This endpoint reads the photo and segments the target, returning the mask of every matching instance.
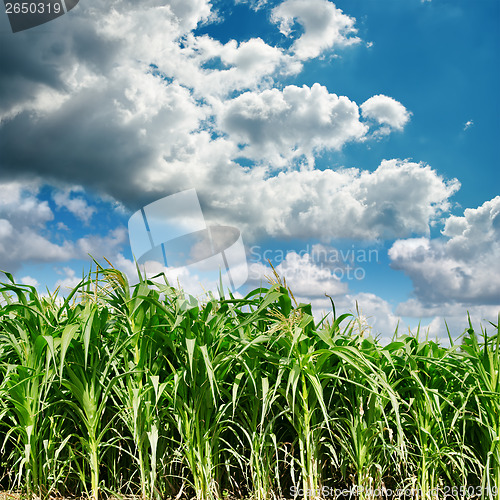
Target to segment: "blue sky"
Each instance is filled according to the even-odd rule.
[[[496,320],[500,307],[500,198],[499,194],[500,80],[500,4],[496,1],[347,0],[221,1],[197,0],[81,1],[70,13],[39,27],[13,34],[4,11],[0,17],[0,268],[41,290],[73,286],[89,266],[89,255],[107,258],[133,279],[134,269],[127,231],[128,218],[146,204],[183,190],[195,188],[207,221],[239,228],[246,247],[251,278],[239,293],[258,285],[269,272],[264,255],[270,259],[300,299],[312,302],[318,314],[329,309],[329,294],[340,310],[354,310],[357,302],[375,333],[388,338],[397,326],[414,328],[420,322],[433,335],[444,336],[444,318],[456,335],[464,331],[468,310],[476,323]]]

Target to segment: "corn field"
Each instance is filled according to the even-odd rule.
[[[23,498],[71,497],[211,500],[229,498],[268,500],[278,498],[435,499],[442,498],[499,499],[500,478],[500,329],[498,325],[470,326],[458,341],[447,348],[417,333],[396,334],[385,347],[369,335],[355,315],[333,313],[317,323],[308,304],[297,304],[290,289],[277,276],[267,288],[258,288],[241,299],[230,296],[214,298],[201,305],[188,300],[173,287],[140,277],[140,282],[132,287],[119,270],[98,268],[64,299],[55,294],[39,294],[32,286],[16,284],[9,273],[0,288],[0,491],[13,492]]]

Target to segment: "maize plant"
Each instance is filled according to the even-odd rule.
[[[323,499],[349,487],[354,499],[377,500],[399,489],[414,500],[450,498],[492,500],[500,498],[500,330],[497,323],[454,333],[458,340],[446,346],[422,337],[421,331],[394,334],[391,342],[384,346],[361,325],[356,313],[332,314],[318,322],[309,304],[297,303],[290,288],[277,275],[267,288],[259,288],[240,298],[221,294],[202,303],[191,300],[164,279],[141,276],[133,287],[118,269],[98,267],[65,297],[55,294],[42,296],[31,286],[18,284],[6,273],[0,287],[0,492],[44,499],[56,496],[89,497],[95,500],[120,496],[157,500],[164,498],[210,500],[230,497],[263,500],[282,498]]]

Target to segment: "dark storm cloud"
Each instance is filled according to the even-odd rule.
[[[129,182],[150,162],[150,151],[140,138],[137,130],[133,127],[127,127],[120,124],[118,116],[112,114],[105,102],[111,97],[104,95],[88,95],[84,93],[77,98],[70,101],[55,113],[37,120],[37,126],[33,126],[33,117],[25,111],[9,121],[0,128],[0,147],[2,166],[0,178],[7,179],[15,178],[21,172],[49,180],[82,184],[110,194],[119,199],[133,199],[133,189]]]
[[[80,7],[71,14],[42,26],[14,34],[10,30],[6,16],[0,16],[0,179],[40,178],[45,182],[58,182],[79,183],[109,194],[119,199],[132,199],[135,193],[130,181],[143,166],[148,164],[151,147],[147,147],[139,137],[137,127],[124,125],[113,106],[114,92],[97,85],[78,91],[79,78],[101,78],[109,72],[116,58],[120,43],[97,34],[93,23],[84,15],[73,15]],[[51,99],[60,99],[65,102],[49,111],[36,109],[36,99],[44,99],[44,105],[51,107]],[[69,77],[73,79],[71,88],[67,83]]]
[[[63,89],[63,83],[60,77],[61,70],[54,60],[62,56],[56,54],[62,50],[54,41],[49,47],[41,47],[47,44],[41,33],[26,35],[22,33],[14,35],[0,30],[0,113],[4,113],[17,104],[33,97],[34,92],[39,85],[44,85],[56,89]]]
[[[94,24],[79,7],[61,18],[28,30],[13,34],[10,29],[7,17],[4,12],[0,17],[0,115],[6,113],[17,105],[34,98],[42,85],[61,92],[67,90],[64,81],[64,73],[83,65],[97,74],[103,74],[115,58],[119,45],[118,40],[109,40],[97,34]]]
[[[126,17],[127,12],[138,9],[136,2],[112,1],[106,2],[82,3],[62,18],[29,30],[12,34],[6,15],[0,17],[0,180],[35,178],[44,183],[77,183],[125,202],[134,210],[153,197],[138,187],[146,170],[157,164],[163,153],[169,153],[169,137],[183,138],[198,126],[197,106],[186,91],[174,85],[164,94],[165,82],[152,83],[153,77],[143,78],[149,71],[148,61],[141,61],[133,55],[134,45],[127,37],[128,32],[136,33],[134,27],[122,26],[122,22],[137,21],[136,16]],[[174,13],[183,9],[183,2],[147,0],[140,5],[146,13],[147,7],[163,5],[162,14],[167,21],[172,18],[168,4]],[[159,29],[145,23],[140,30]],[[148,12],[149,18],[158,18],[156,12]],[[192,10],[199,1],[187,2]],[[166,25],[160,19],[159,26]],[[142,42],[147,49],[147,41]]]

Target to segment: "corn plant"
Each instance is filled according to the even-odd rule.
[[[346,313],[316,322],[309,304],[298,304],[284,281],[275,275],[268,288],[254,289],[244,297],[222,296],[196,304],[166,282],[140,277],[133,287],[118,269],[98,267],[63,299],[56,293],[41,297],[34,287],[16,284],[10,274],[0,288],[0,490],[20,490],[29,498],[47,498],[59,495],[98,497],[125,495],[157,500],[161,498],[215,500],[229,496],[257,500],[297,497],[323,499],[327,487],[338,488],[355,487],[358,500],[379,500],[375,491],[385,487],[411,489],[406,496],[418,500],[442,499],[444,488],[459,487],[456,498],[491,500],[498,498],[500,483],[500,334],[498,323],[477,333],[471,324],[459,341],[447,347],[420,337],[420,331],[401,335],[398,331],[385,347],[361,327],[357,317]]]
[[[10,448],[10,466],[15,473],[14,484],[32,494],[41,494],[48,489],[48,478],[43,476],[44,450],[43,438],[50,435],[53,430],[44,419],[48,416],[53,399],[51,385],[56,375],[53,359],[55,341],[53,335],[57,327],[56,318],[50,314],[54,304],[53,298],[43,303],[32,287],[15,285],[11,276],[7,274],[12,284],[4,285],[1,290],[7,304],[1,309],[2,326],[0,332],[0,342],[2,346],[2,380],[0,388],[3,404],[3,421],[9,427],[4,435],[2,450]],[[6,292],[16,293],[17,301],[13,301]]]
[[[500,490],[500,320],[497,325],[491,324],[497,332],[491,338],[483,330],[483,341],[481,345],[469,319],[468,335],[464,340],[461,347],[465,355],[473,389],[469,391],[468,397],[470,404],[473,408],[474,421],[473,432],[476,439],[473,445],[476,449],[479,457],[484,465],[482,473],[481,485],[483,493],[482,498],[494,499]]]

